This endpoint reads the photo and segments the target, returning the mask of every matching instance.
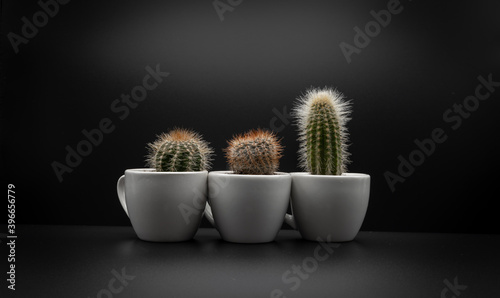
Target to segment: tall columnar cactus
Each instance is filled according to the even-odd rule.
[[[208,170],[210,166],[210,162],[213,151],[198,133],[185,129],[176,128],[166,133],[162,133],[155,142],[148,144],[149,152],[147,158],[147,162],[150,167],[154,168],[159,172],[166,172],[164,171],[176,172],[197,171]]]
[[[326,88],[322,89],[311,89],[298,99],[298,103],[294,108],[294,115],[297,120],[300,144],[299,155],[300,166],[312,174],[319,175],[340,175],[346,171],[346,165],[348,162],[349,153],[347,151],[348,133],[347,132],[346,123],[350,120],[349,116],[351,112],[350,103],[344,99],[343,94],[333,89]]]
[[[224,150],[231,170],[236,174],[265,175],[272,175],[278,170],[279,162],[283,148],[276,136],[274,133],[258,129],[256,130],[251,130],[244,134],[235,136],[231,141],[228,141],[229,146]]]

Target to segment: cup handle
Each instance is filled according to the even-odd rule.
[[[294,229],[296,230],[297,229],[295,220],[293,215],[287,213],[286,215],[285,213],[285,217],[284,219],[285,223],[289,225]]]
[[[125,198],[125,175],[123,175],[118,179],[117,186],[117,191],[118,197],[122,207],[127,215],[128,216],[129,216]]]
[[[204,212],[205,217],[210,223],[215,229],[216,227],[216,226],[213,215],[211,207],[208,201],[207,200]]]
[[[293,215],[291,214],[286,213],[284,219],[285,223],[292,227],[295,230],[297,230],[297,227],[295,219]],[[291,197],[290,200],[290,206],[292,206],[291,201]],[[292,214],[293,212],[293,206],[292,208]]]

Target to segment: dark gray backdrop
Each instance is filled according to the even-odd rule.
[[[334,86],[352,100],[354,112],[350,123],[352,163],[348,171],[369,173],[372,177],[372,194],[363,230],[499,233],[495,210],[498,157],[498,117],[500,90],[492,83],[485,87],[478,77],[500,83],[500,37],[499,4],[494,1],[455,1],[437,3],[430,1],[343,1],[84,1],[44,1],[47,13],[36,1],[2,1],[1,167],[3,184],[14,183],[17,191],[16,209],[19,223],[50,224],[130,225],[116,198],[116,181],[126,168],[144,167],[145,144],[153,141],[156,135],[175,126],[196,129],[217,149],[213,170],[226,170],[222,149],[232,135],[257,127],[275,129],[286,147],[279,170],[289,172],[298,171],[296,132],[288,114],[296,97],[310,87]],[[93,148],[79,148],[89,155],[73,161],[72,171],[57,177],[53,168],[54,162],[66,164],[67,146],[75,150],[85,137],[83,129],[95,136]],[[430,155],[424,155],[414,140],[427,140],[440,131],[447,139],[426,149]],[[149,67],[166,73],[147,83],[155,86],[144,95],[140,89]],[[401,177],[392,190],[385,177],[389,171]],[[143,101],[120,102],[120,96],[132,92]],[[401,159],[412,159],[419,166],[398,168]],[[349,63],[341,49],[341,42],[353,52]],[[95,131],[101,123],[108,132],[101,137]],[[380,17],[385,26],[375,25],[372,11]],[[367,23],[370,36],[360,36],[356,29],[365,30]],[[393,11],[390,21],[381,11],[389,9]]]

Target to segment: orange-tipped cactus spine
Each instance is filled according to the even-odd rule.
[[[279,159],[281,158],[283,148],[278,137],[272,132],[259,129],[255,130],[251,130],[247,133],[235,136],[232,140],[228,141],[228,146],[225,150],[226,156],[230,169],[236,174],[265,175],[272,175],[278,170],[279,164]]]
[[[213,151],[198,133],[185,129],[176,128],[166,133],[161,134],[155,142],[148,144],[149,149],[149,153],[147,157],[147,162],[150,167],[154,168],[159,172],[175,172],[198,171],[208,170],[210,166],[210,162]]]

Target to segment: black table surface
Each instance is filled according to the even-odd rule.
[[[354,241],[328,245],[302,240],[298,231],[280,230],[276,241],[265,244],[236,244],[223,241],[215,229],[200,229],[193,240],[180,243],[152,243],[139,240],[131,227],[59,226],[18,226],[15,253],[15,267],[16,291],[7,289],[8,251],[5,236],[6,227],[1,230],[2,271],[0,297],[373,297],[500,297],[500,235],[440,234],[418,233],[360,232]]]

